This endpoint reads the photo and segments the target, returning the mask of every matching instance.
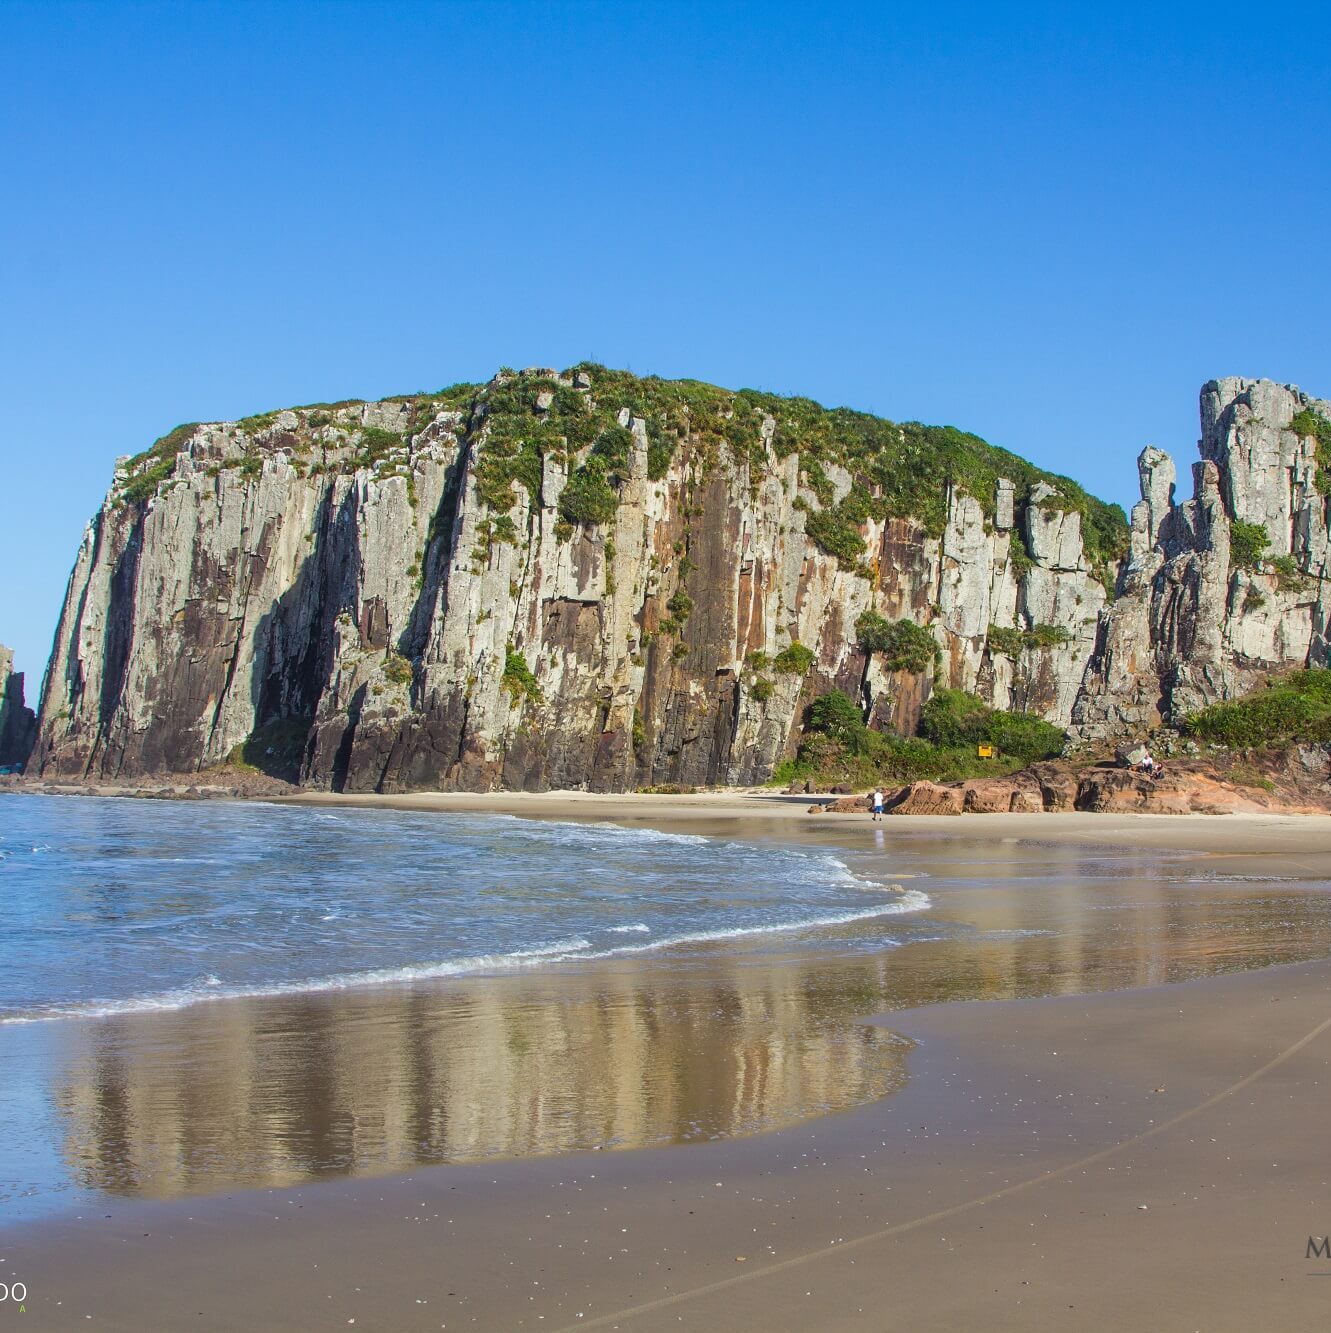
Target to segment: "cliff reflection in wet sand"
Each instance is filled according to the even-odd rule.
[[[595,977],[479,980],[457,987],[202,1005],[169,1014],[70,1025],[59,1103],[67,1128],[65,1159],[83,1187],[160,1196],[211,1187],[287,1183],[314,1176],[594,1148],[625,1148],[751,1132],[880,1097],[904,1076],[902,1039],[882,1029],[850,1022],[866,1004],[771,967],[722,978],[661,978],[645,967],[624,967]]]
[[[76,1188],[151,1196],[296,1182],[328,1174],[377,1173],[430,1164],[597,1148],[627,1148],[749,1133],[865,1103],[888,1093],[906,1078],[910,1047],[889,1030],[857,1021],[875,1013],[929,1002],[1079,992],[1146,984],[1331,954],[1331,899],[1323,882],[1223,882],[1195,858],[1136,855],[1127,864],[1058,848],[1010,847],[954,860],[935,844],[927,857],[938,937],[885,948],[881,921],[844,932],[833,953],[726,945],[537,973],[311,995],[221,1001],[170,1012],[36,1026],[23,1039],[42,1043],[66,1178]]]

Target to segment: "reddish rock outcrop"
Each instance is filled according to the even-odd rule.
[[[947,786],[925,781],[921,781],[909,785],[890,799],[885,812],[894,815],[959,815],[963,812],[964,793],[959,786]]]
[[[1299,746],[1285,754],[1274,754],[1234,766],[1231,772],[1195,759],[1171,764],[1165,777],[1154,781],[1130,770],[1106,765],[1077,769],[1065,764],[1042,764],[1012,775],[948,784],[918,782],[888,794],[888,813],[926,815],[1083,812],[1133,814],[1324,813],[1331,809],[1331,796],[1325,751]],[[869,808],[866,796],[857,796],[810,807],[810,812],[865,813]]]

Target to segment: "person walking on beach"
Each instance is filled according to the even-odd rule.
[[[871,797],[871,803],[873,820],[876,822],[880,820],[883,814],[884,806],[884,797],[881,789],[875,788]]]

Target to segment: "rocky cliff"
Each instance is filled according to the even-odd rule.
[[[0,767],[6,768],[26,764],[34,744],[36,733],[36,718],[33,710],[25,706],[23,674],[12,671],[13,651],[0,644]]]
[[[1176,503],[1174,462],[1160,450],[1148,446],[1137,460],[1142,500],[1132,509],[1130,553],[1119,574],[1117,600],[1104,616],[1094,652],[1071,714],[1075,730],[1087,738],[1139,734],[1162,722],[1173,723],[1202,706],[1249,692],[1271,673],[1303,665],[1326,666],[1331,542],[1328,538],[1328,495],[1331,491],[1331,404],[1269,381],[1226,378],[1206,384],[1201,393],[1200,459],[1193,464],[1193,498]]]
[[[1226,380],[1206,386],[1196,498],[1176,505],[1168,459],[1147,449],[1133,524],[1071,483],[955,430],[896,423],[798,400],[587,367],[499,374],[491,383],[369,403],[322,404],[229,423],[180,427],[137,458],[123,461],[78,553],[46,678],[33,771],[98,776],[195,771],[231,760],[334,789],[594,787],[761,781],[794,746],[808,700],[834,686],[860,699],[874,724],[908,731],[935,682],[973,690],[997,706],[1033,710],[1092,737],[1121,734],[1238,690],[1272,667],[1324,658],[1326,517],[1316,450],[1328,406],[1270,383]],[[1270,552],[1251,551],[1261,523]]]

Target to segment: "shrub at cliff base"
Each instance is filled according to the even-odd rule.
[[[1321,743],[1331,742],[1331,672],[1322,667],[1293,672],[1286,676],[1273,679],[1260,689],[1240,699],[1214,705],[1189,716],[1184,723],[1184,731],[1207,742],[1241,750],[1280,745],[1299,740]]]
[[[821,696],[809,707],[808,728],[841,743],[853,752],[861,752],[865,744],[867,728],[859,708],[849,697],[839,690],[834,690]]]
[[[979,698],[959,690],[936,690],[924,709],[918,738],[898,737],[867,728],[859,706],[840,690],[821,695],[808,709],[805,733],[795,760],[784,761],[774,773],[773,782],[787,783],[798,778],[814,778],[820,785],[841,784],[864,786],[879,782],[903,783],[920,779],[944,781],[1012,773],[1034,762],[1060,755],[1065,740],[1062,730],[1036,716],[991,709]],[[997,746],[998,756],[981,760],[976,751],[981,742]]]
[[[991,709],[977,696],[955,689],[939,689],[934,692],[921,711],[920,734],[935,745],[972,747],[987,743],[996,747],[1002,755],[1018,759],[1027,764],[1056,756],[1062,752],[1065,738],[1062,730],[1035,715]]]

